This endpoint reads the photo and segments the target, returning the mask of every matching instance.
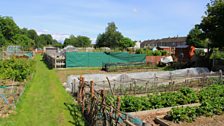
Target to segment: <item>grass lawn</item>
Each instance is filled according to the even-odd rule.
[[[73,101],[72,97],[65,91],[60,82],[56,74],[55,70],[49,70],[45,64],[41,60],[41,56],[37,55],[35,58],[36,62],[36,72],[34,77],[27,85],[27,87],[18,104],[17,105],[16,112],[5,119],[0,119],[0,126],[61,126],[80,125],[84,125],[83,117],[77,107]]]

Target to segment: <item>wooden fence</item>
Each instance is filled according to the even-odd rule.
[[[120,100],[120,96],[117,96],[116,106],[114,106],[109,103],[108,102],[106,98],[106,94],[105,90],[96,90],[94,89],[94,85],[95,85],[93,81],[89,82],[85,81],[83,77],[80,77],[79,88],[77,95],[77,100],[80,105],[82,109],[82,112],[86,119],[88,123],[88,125],[93,126],[115,126],[119,125],[138,126],[142,126],[146,124],[139,119],[134,117],[120,111],[121,102]]]

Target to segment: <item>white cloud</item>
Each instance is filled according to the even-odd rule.
[[[57,34],[51,34],[53,38],[62,43],[65,39],[66,38],[67,38],[71,35],[65,34],[61,34],[55,33]]]
[[[67,38],[71,35],[67,34],[55,33],[51,33],[49,30],[45,29],[41,30],[36,30],[38,35],[43,34],[51,34],[53,38],[54,39],[62,43],[65,39],[66,38]]]

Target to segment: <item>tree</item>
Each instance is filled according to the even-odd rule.
[[[63,46],[63,44],[54,39],[53,38],[52,45],[52,46],[60,48],[64,47]]]
[[[76,46],[75,42],[76,43],[77,42],[77,38],[73,35],[70,35],[68,39],[67,37],[64,41],[64,46],[71,45]]]
[[[14,45],[18,45],[22,46],[24,50],[28,50],[32,48],[34,44],[34,41],[25,35],[20,34],[16,34],[18,35],[15,35],[12,39]]]
[[[51,35],[49,34],[41,34],[38,38],[38,47],[42,47],[48,45],[53,45],[53,39]]]
[[[192,45],[198,48],[203,48],[207,47],[208,43],[208,41],[205,37],[203,31],[198,27],[200,26],[196,25],[195,26],[189,33],[187,37],[187,41],[186,39],[188,45]]]
[[[19,28],[11,17],[1,17],[0,15],[0,31],[7,40],[12,40],[12,37],[17,34],[18,34],[20,29]]]
[[[85,36],[80,36],[74,37],[76,36],[72,35],[70,37],[65,39],[64,44],[64,46],[71,45],[73,45],[75,47],[87,47],[91,46],[91,42],[90,38],[89,38]]]
[[[119,47],[120,47],[124,49],[128,47],[133,47],[135,44],[131,39],[127,37],[123,37],[118,43]]]
[[[123,36],[118,30],[117,32],[117,28],[114,22],[110,22],[112,23],[108,23],[108,25],[104,33],[98,35],[96,43],[96,47],[107,47],[114,48],[119,47],[119,43],[118,45],[119,41],[123,38]]]
[[[211,0],[211,3],[208,4],[207,7],[206,15],[204,16],[200,25],[201,28],[204,32],[206,36],[207,37],[208,37],[211,42],[211,46],[214,47],[224,47],[224,0]]]
[[[7,41],[3,35],[3,34],[0,33],[0,47],[4,46],[5,44],[6,46]]]
[[[90,47],[91,46],[91,42],[90,38],[89,38],[85,36],[77,36],[77,45],[79,45],[79,47]]]

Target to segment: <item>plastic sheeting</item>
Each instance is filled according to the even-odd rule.
[[[192,76],[196,76],[202,74],[208,74],[210,73],[208,69],[206,68],[202,68],[199,67],[195,68],[190,68],[177,70],[171,71],[166,71],[148,72],[131,73],[113,74],[88,74],[82,75],[85,79],[85,81],[91,81],[93,80],[97,85],[94,87],[99,88],[107,88],[108,86],[107,80],[106,77],[108,77],[111,82],[115,82],[113,84],[127,83],[128,82],[135,80],[149,80],[155,78],[155,76],[159,78],[169,78],[171,74],[175,77],[179,77],[181,76],[183,78],[187,76],[187,75]],[[72,82],[74,85],[75,92],[76,90],[77,92],[77,87],[79,80],[77,79],[81,76],[77,75],[69,75],[67,79],[67,83],[65,86],[67,91],[71,91],[72,89]]]

